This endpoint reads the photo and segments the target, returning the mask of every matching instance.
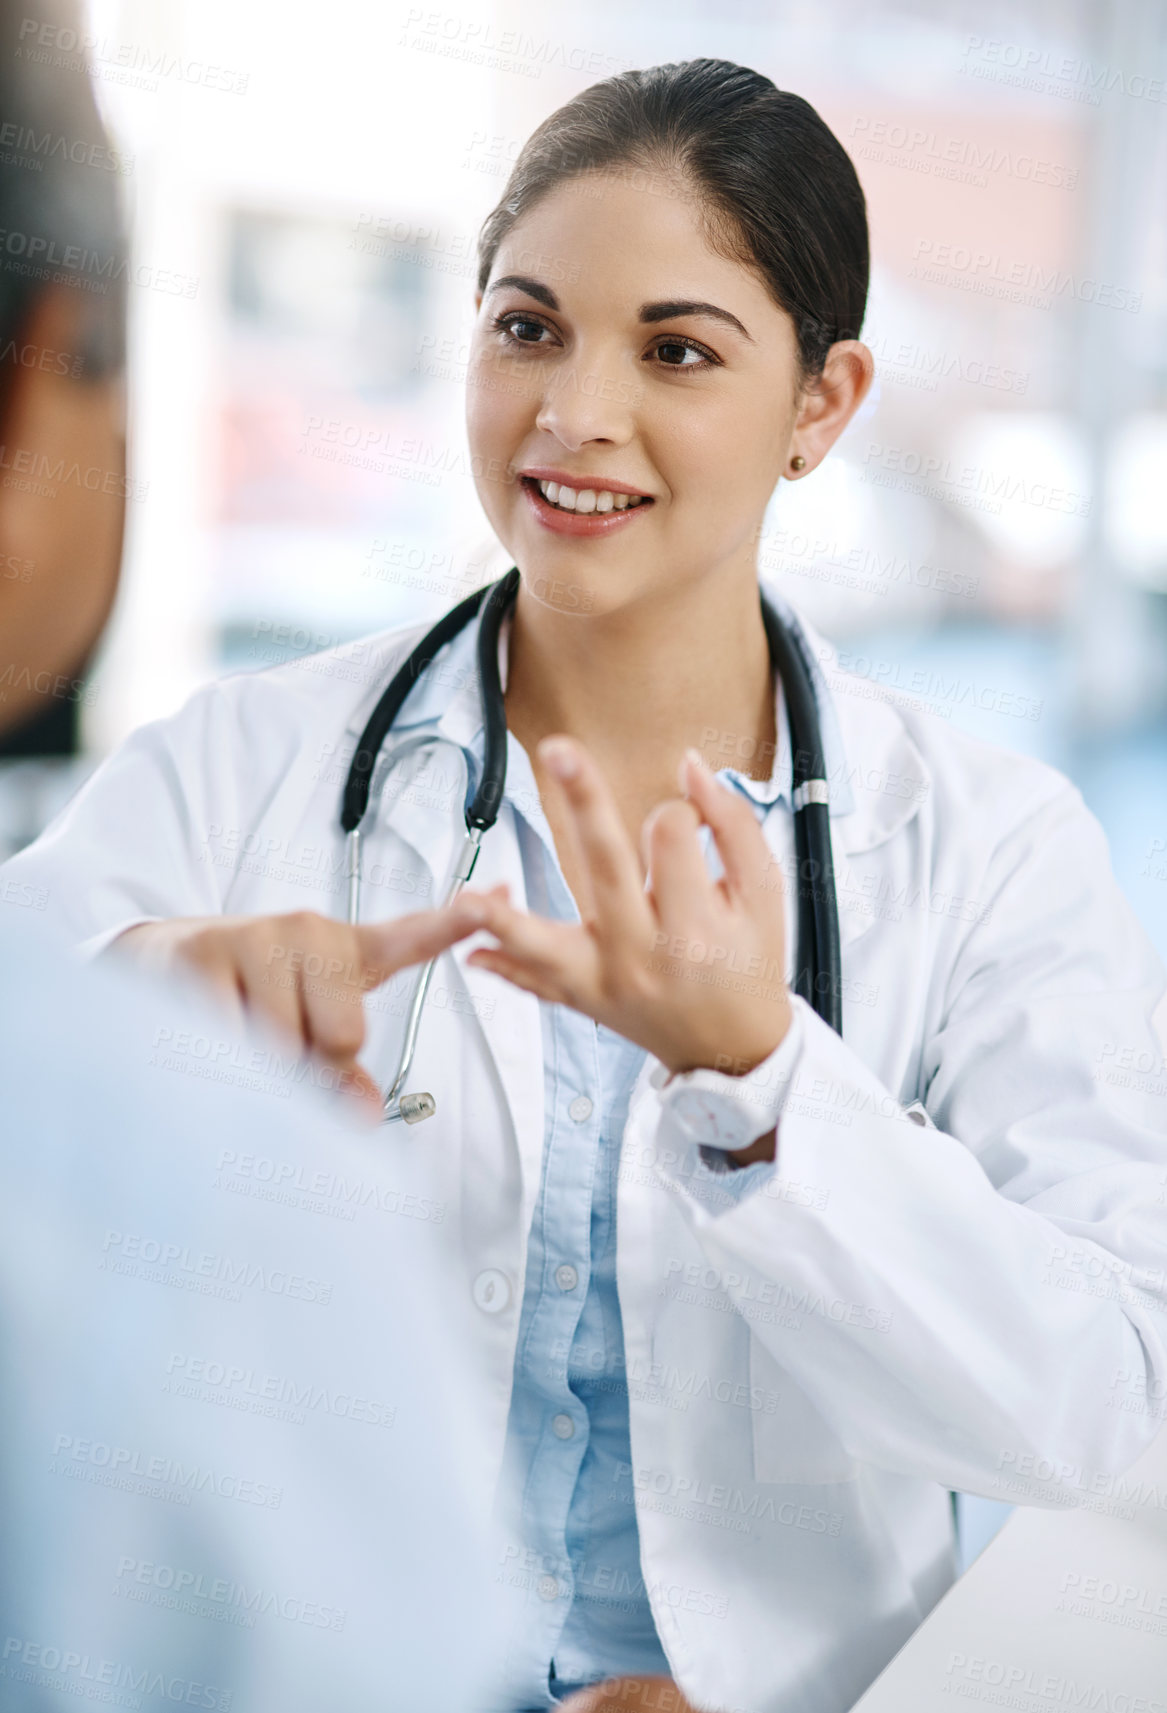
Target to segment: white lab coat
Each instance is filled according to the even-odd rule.
[[[949,1489],[1052,1507],[1109,1492],[1153,1437],[1158,1419],[1128,1403],[1167,1385],[1167,1082],[1152,1018],[1164,995],[1165,971],[1114,883],[1101,830],[1070,783],[1047,766],[981,743],[839,671],[830,646],[806,629],[837,718],[854,808],[832,819],[843,947],[843,1039],[798,1001],[803,1046],[781,1121],[777,1176],[733,1206],[711,1209],[694,1189],[693,1154],[643,1067],[624,1132],[618,1194],[618,1261],[643,1574],[673,1673],[695,1702],[750,1713],[844,1713],[955,1578]],[[200,690],[176,716],[143,728],[106,762],[41,840],[6,865],[7,882],[41,889],[77,943],[94,952],[133,922],[174,915],[312,910],[343,917],[346,896],[338,798],[357,735],[388,676],[422,632],[415,626]],[[497,1482],[508,1412],[527,1238],[542,1165],[543,1077],[538,1000],[465,961],[476,935],[441,957],[409,1085],[438,1096],[433,1120],[384,1134],[402,1193],[435,1210],[433,1228],[476,1316],[487,1369],[476,1414],[484,1492]],[[438,898],[462,835],[464,759],[446,745],[408,755],[366,838],[365,920],[394,916]],[[401,975],[371,998],[366,1063],[384,1081],[395,1064],[411,976]],[[526,892],[510,806],[484,841],[473,884]],[[479,722],[477,681],[452,675],[444,731],[467,738]],[[498,1572],[520,1600],[537,1598],[539,1568],[514,1548]],[[789,863],[789,816],[769,819],[778,859]],[[922,1100],[928,1128],[903,1115]]]

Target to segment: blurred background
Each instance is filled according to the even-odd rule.
[[[508,565],[477,504],[462,418],[478,231],[530,130],[580,88],[625,68],[705,55],[738,59],[809,99],[852,155],[868,198],[875,268],[865,335],[877,358],[877,387],[825,466],[808,481],[781,485],[768,516],[759,569],[843,649],[843,665],[928,700],[958,727],[1053,762],[1076,781],[1106,828],[1117,876],[1162,954],[1167,956],[1167,8],[1153,0],[891,4],[869,0],[582,0],[549,8],[539,0],[465,0],[446,9],[373,0],[88,0],[88,41],[44,40],[30,0],[23,50],[93,77],[115,150],[91,170],[118,173],[134,233],[130,317],[131,486],[126,565],[114,618],[81,696],[11,736],[0,750],[0,855],[29,841],[100,757],[137,724],[172,711],[204,680],[310,653],[366,631],[430,617]],[[976,1500],[962,1515],[966,1562],[1008,1510]]]

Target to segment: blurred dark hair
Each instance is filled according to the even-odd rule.
[[[499,244],[519,218],[554,187],[587,171],[631,167],[693,184],[709,247],[758,271],[775,302],[791,316],[797,333],[802,385],[821,373],[827,350],[834,341],[859,337],[868,291],[869,249],[865,199],[850,156],[811,105],[755,71],[725,60],[703,58],[625,72],[589,87],[544,120],[520,151],[501,199],[482,227],[478,248],[478,289],[484,291]]]
[[[36,0],[36,32],[28,30],[28,5],[0,0],[0,358],[12,341],[19,342],[42,295],[53,286],[71,286],[85,306],[76,352],[83,377],[94,378],[121,369],[125,355],[125,312],[128,254],[113,152],[97,107],[82,49],[60,44],[82,41],[83,27],[76,0]],[[0,412],[18,369],[10,358],[0,361]]]

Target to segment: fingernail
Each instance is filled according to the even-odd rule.
[[[704,764],[698,751],[691,747],[685,750],[678,772],[678,779],[682,795],[687,797],[689,789],[687,772],[690,762],[700,769],[704,769]]]
[[[539,745],[539,754],[544,764],[555,777],[562,781],[567,781],[575,777],[579,770],[578,761],[567,744],[558,739],[546,739]]]

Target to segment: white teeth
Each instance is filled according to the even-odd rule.
[[[586,514],[594,512],[603,513],[614,509],[621,510],[643,503],[641,496],[633,496],[608,490],[574,490],[567,486],[551,481],[539,480],[538,485],[545,498],[552,504],[563,510]]]

